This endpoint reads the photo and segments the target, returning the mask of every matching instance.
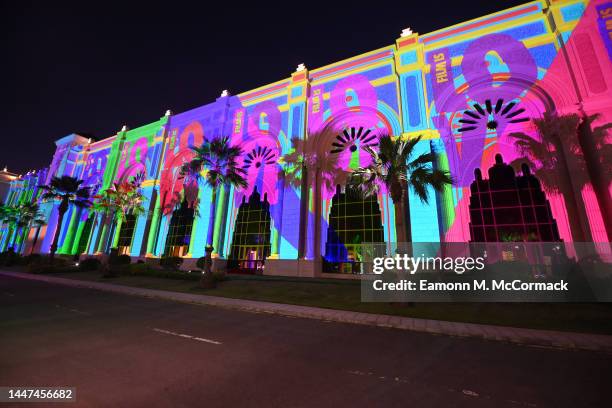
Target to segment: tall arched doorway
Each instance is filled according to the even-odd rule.
[[[117,243],[118,250],[119,255],[129,255],[135,228],[136,220],[136,216],[130,213],[126,215],[124,220],[122,221],[119,233],[118,244]]]
[[[370,246],[363,243],[384,243],[384,231],[381,212],[377,197],[373,195],[366,196],[358,187],[347,186],[343,188],[337,186],[330,210],[324,259],[324,272],[347,273],[353,273],[357,274],[362,272],[362,263]]]
[[[269,208],[271,207],[265,194],[262,202],[259,192],[255,189],[247,202],[244,197],[238,211],[228,263],[228,269],[232,269],[245,272],[256,272],[262,269],[266,258],[270,255],[271,244],[270,239],[270,228],[271,220]]]
[[[181,257],[188,254],[191,240],[191,236],[194,219],[194,209],[188,205],[187,201],[183,200],[179,208],[173,211],[166,239],[166,243],[164,252],[165,256],[177,256]]]
[[[368,251],[374,248],[363,243],[383,243],[385,239],[385,230],[383,224],[383,217],[377,195],[367,195],[358,187],[353,184],[351,173],[356,169],[368,166],[371,162],[370,149],[377,149],[379,135],[375,128],[367,128],[363,126],[349,126],[336,133],[327,133],[321,148],[327,149],[327,162],[333,163],[332,177],[326,177],[335,181],[334,186],[315,186],[315,189],[320,189],[321,205],[321,218],[327,222],[327,229],[314,233],[326,242],[323,251],[323,272],[358,274],[362,272],[362,264],[367,256]]]

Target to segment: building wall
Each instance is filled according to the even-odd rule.
[[[170,114],[137,129],[123,131],[94,144],[75,134],[59,140],[47,177],[71,174],[98,190],[143,172],[147,212],[138,218],[130,255],[137,257],[160,257],[163,253],[171,212],[186,193],[198,205],[199,214],[194,223],[188,257],[202,257],[209,224],[213,223],[215,255],[223,259],[228,256],[239,204],[256,190],[271,203],[271,260],[291,260],[318,261],[324,250],[329,212],[336,185],[344,183],[349,172],[370,162],[364,147],[384,133],[408,139],[423,136],[415,149],[419,153],[437,152],[439,156],[436,167],[449,170],[456,183],[441,193],[430,191],[431,200],[425,204],[409,191],[410,233],[414,242],[469,241],[468,190],[476,168],[489,168],[498,152],[510,163],[521,156],[509,134],[515,132],[535,133],[530,121],[518,122],[514,119],[542,117],[543,112],[602,114],[598,124],[612,122],[612,102],[610,98],[612,45],[605,19],[612,17],[612,2],[598,1],[562,0],[558,1],[536,1],[427,34],[415,33],[396,39],[395,44],[314,70],[303,69],[280,81],[233,96],[223,96],[211,103],[183,113]],[[217,214],[210,214],[211,190],[202,184],[186,186],[177,169],[192,157],[190,147],[218,135],[226,135],[243,149],[242,165],[248,169],[248,189],[223,189],[217,198]],[[293,149],[309,149],[333,165],[331,170],[322,165],[307,170],[307,179],[294,184],[285,176],[279,158]],[[588,183],[577,187],[588,210],[582,221],[594,241],[609,241],[593,189]],[[61,228],[60,253],[74,254],[89,213],[71,209]],[[384,191],[378,195],[386,241],[394,242],[396,233],[393,203]],[[563,240],[573,241],[563,197],[550,193],[549,200]],[[93,254],[103,250],[104,225],[98,215],[86,252]],[[55,205],[46,203],[49,218],[47,232],[57,229]],[[492,111],[469,126],[459,121],[480,114],[475,105]],[[250,166],[248,156],[256,158],[265,151],[261,167]],[[41,251],[48,251],[52,234],[43,234]],[[12,184],[12,193],[23,192],[22,180]],[[486,127],[491,119],[499,123],[495,131]],[[375,139],[362,136],[367,130]]]

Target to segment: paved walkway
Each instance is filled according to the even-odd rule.
[[[163,299],[187,303],[200,304],[252,312],[259,312],[345,323],[361,324],[462,337],[473,337],[532,346],[599,351],[612,353],[612,335],[602,335],[530,329],[457,322],[453,322],[385,315],[381,315],[286,304],[211,296],[133,287],[99,282],[83,281],[44,275],[36,275],[18,272],[0,271],[0,275],[83,288],[88,288],[124,294]]]

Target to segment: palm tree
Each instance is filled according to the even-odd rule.
[[[327,191],[335,191],[337,185],[345,183],[351,172],[338,168],[339,155],[321,146],[322,136],[319,132],[308,135],[307,139],[291,138],[292,149],[280,158],[279,162],[284,170],[279,176],[284,177],[285,181],[301,191],[301,197],[306,197],[309,185],[312,185],[315,190],[315,197],[319,196],[316,191],[321,188]],[[300,215],[300,237],[304,236],[304,231],[308,217],[308,200],[301,200]],[[300,242],[298,253],[301,258],[306,251],[304,242]],[[314,211],[318,218],[320,212],[320,202],[316,199]],[[319,234],[319,223],[315,223],[315,234]]]
[[[184,163],[180,170],[180,174],[185,177],[195,180],[199,180],[202,176],[202,172],[206,184],[211,188],[212,192],[210,214],[206,245],[208,247],[212,246],[213,242],[214,226],[218,188],[223,185],[244,188],[248,186],[245,176],[247,171],[238,165],[238,159],[242,153],[241,147],[230,145],[228,136],[211,138],[210,140],[205,138],[201,146],[197,146],[191,147],[194,153],[194,157],[188,162]]]
[[[8,206],[4,205],[0,206],[0,220],[8,224],[8,232],[4,248],[12,248],[16,250],[16,245],[24,243],[33,224],[39,225],[44,223],[44,215],[40,212],[38,204],[33,202],[27,202],[12,206]],[[23,235],[19,237],[19,232],[14,236],[15,231],[19,231],[20,229]]]
[[[32,224],[36,227],[36,231],[34,235],[30,252],[31,256],[34,252],[37,242],[39,238],[41,228],[48,223],[46,221],[44,218],[38,218],[34,220],[33,220]]]
[[[542,118],[531,120],[535,126],[538,137],[533,137],[524,133],[518,132],[509,134],[510,138],[514,139],[519,152],[523,156],[510,163],[516,169],[520,168],[522,163],[526,163],[541,181],[546,191],[560,194],[564,200],[573,241],[586,241],[590,239],[590,231],[582,226],[587,222],[587,218],[581,192],[582,188],[589,183],[589,169],[582,149],[577,134],[581,119],[577,114],[557,115],[545,112]],[[598,150],[595,158],[603,168],[602,177],[606,178],[609,186],[612,163],[610,157],[612,147],[605,141],[609,124],[593,129],[593,141]],[[594,117],[587,117],[587,121],[594,120]],[[601,191],[597,200],[601,200]]]
[[[0,220],[8,226],[7,233],[2,249],[3,251],[9,248],[12,238],[15,229],[19,218],[18,210],[17,206],[3,205],[0,208]]]
[[[137,176],[133,179],[124,181],[119,183],[115,183],[109,188],[94,197],[94,201],[92,207],[92,212],[100,214],[104,217],[103,223],[109,227],[109,232],[102,240],[105,246],[103,251],[107,252],[112,246],[113,241],[117,224],[126,220],[127,215],[133,215],[137,217],[146,211],[143,205],[144,197],[140,190],[141,176]]]
[[[21,240],[21,244],[25,243],[27,239],[29,232],[33,225],[39,226],[45,224],[44,214],[40,210],[39,204],[34,202],[27,202],[19,205],[18,210],[18,219],[17,226],[21,228],[23,235]],[[36,244],[37,236],[32,245]]]
[[[445,186],[453,184],[453,180],[447,171],[432,168],[437,158],[434,152],[426,153],[415,156],[414,149],[421,140],[422,135],[406,141],[386,135],[382,135],[379,140],[378,149],[365,148],[371,157],[372,162],[369,166],[357,169],[352,182],[361,187],[368,194],[377,193],[382,186],[387,190],[394,204],[397,236],[397,242],[407,242],[411,240],[410,233],[406,221],[409,217],[408,213],[409,209],[408,204],[407,193],[410,188],[423,203],[428,203],[430,187],[438,192],[442,192]]]
[[[337,184],[341,184],[346,181],[350,172],[338,168],[338,155],[330,152],[330,149],[320,149],[318,145],[321,141],[320,134],[313,134],[308,136],[305,140],[295,137],[291,139],[292,147],[290,151],[281,157],[279,161],[282,164],[284,180],[295,187],[301,187],[306,180],[309,170],[314,171],[318,170],[320,174],[322,186],[330,191],[334,191]]]
[[[81,187],[83,181],[71,176],[63,176],[59,177],[53,177],[51,181],[48,185],[42,185],[39,187],[45,191],[42,196],[43,201],[52,200],[59,200],[58,213],[58,220],[54,236],[53,242],[50,248],[50,258],[53,259],[58,247],[58,243],[62,225],[65,214],[71,205],[82,208],[90,207],[91,203],[89,200],[90,190],[88,187]]]
[[[111,194],[108,194],[108,189],[93,196],[92,206],[90,208],[90,216],[96,214],[101,217],[101,221],[100,225],[110,228],[112,224],[111,220],[113,219],[115,209]],[[108,242],[107,230],[103,230],[103,235],[101,238],[101,243],[104,243],[103,251],[106,252],[108,247]],[[91,231],[95,231],[99,221],[98,217],[94,217],[95,223]],[[92,235],[88,241],[87,248],[90,246]]]

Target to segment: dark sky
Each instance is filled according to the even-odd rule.
[[[410,26],[415,32],[425,33],[523,3],[523,1],[402,1],[395,3],[382,1],[362,2],[295,2],[267,3],[254,1],[242,6],[233,1],[219,1],[223,8],[211,8],[206,0],[190,3],[171,0],[138,4],[134,2],[89,1],[69,2],[56,1],[32,2],[15,0],[8,3],[3,0],[0,12],[0,40],[2,55],[0,66],[2,135],[0,153],[0,166],[8,165],[9,170],[20,172],[48,166],[54,149],[53,141],[73,132],[79,132],[102,138],[112,135],[125,123],[132,128],[159,119],[169,107],[176,113],[211,102],[226,88],[234,94],[285,78],[302,62],[312,69],[393,43],[403,28]]]

